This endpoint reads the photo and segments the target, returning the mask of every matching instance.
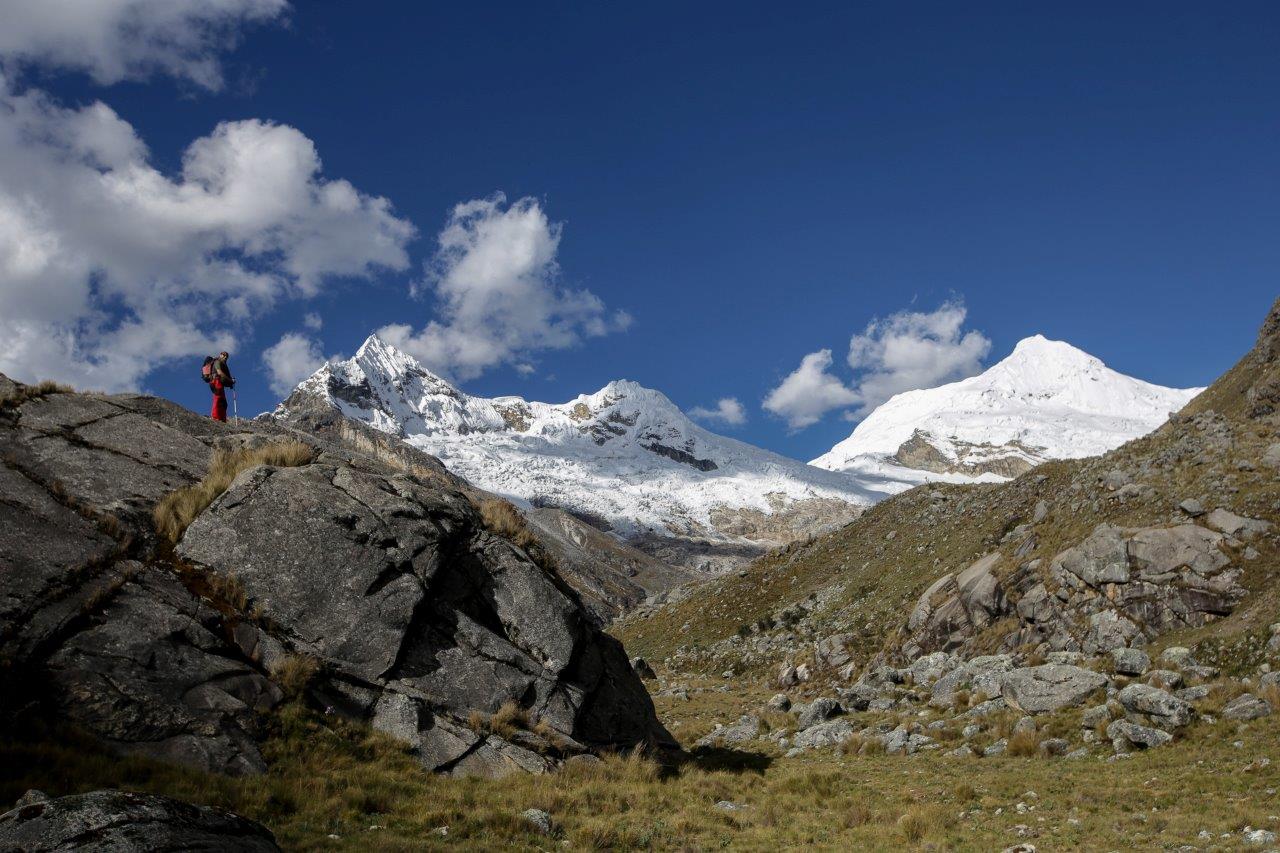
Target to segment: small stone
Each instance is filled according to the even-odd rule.
[[[1111,649],[1111,656],[1115,671],[1119,674],[1133,676],[1140,676],[1148,670],[1151,664],[1150,657],[1140,649],[1125,647]]]
[[[1222,717],[1238,721],[1248,721],[1271,715],[1273,709],[1267,701],[1246,692],[1237,697],[1225,706],[1222,711]]]
[[[1174,670],[1162,669],[1156,669],[1149,672],[1146,679],[1148,684],[1159,689],[1166,690],[1172,690],[1177,688],[1183,683],[1183,678],[1182,674]]]
[[[791,708],[792,704],[790,698],[785,694],[779,693],[772,696],[766,705],[768,710],[780,712],[786,712]]]
[[[651,665],[642,657],[637,656],[631,660],[631,665],[636,674],[643,680],[655,680],[657,676]]]
[[[29,789],[15,802],[14,809],[20,809],[27,806],[50,801],[50,797],[43,792],[36,789]]]
[[[1047,738],[1039,744],[1040,753],[1051,756],[1058,756],[1065,755],[1070,749],[1070,742],[1064,738]]]
[[[1172,646],[1164,650],[1161,654],[1159,658],[1161,662],[1171,667],[1180,669],[1185,666],[1190,665],[1194,665],[1191,650],[1185,647],[1177,646]]]
[[[1190,498],[1183,501],[1179,504],[1179,509],[1187,515],[1194,518],[1203,515],[1206,511],[1200,501]]]
[[[1255,846],[1265,846],[1275,843],[1277,836],[1275,832],[1263,829],[1253,829],[1247,826],[1243,832],[1244,841],[1248,844]]]
[[[715,803],[714,808],[724,811],[738,811],[747,808],[746,804],[741,804],[726,800],[722,800]]]
[[[551,834],[553,829],[553,825],[551,817],[548,812],[534,808],[529,808],[520,815],[539,832],[545,835]]]
[[[1014,735],[1025,734],[1035,734],[1037,730],[1035,720],[1028,716],[1023,716],[1014,725],[1012,730]]]
[[[989,746],[983,750],[983,757],[991,757],[1003,755],[1007,748],[1007,740],[1002,738]]]

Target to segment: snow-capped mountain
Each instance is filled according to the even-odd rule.
[[[1068,344],[1037,335],[1020,341],[1009,356],[979,375],[939,387],[900,393],[872,412],[852,434],[810,464],[829,470],[845,472],[895,492],[928,480],[968,481],[1009,477],[1045,460],[1096,456],[1155,429],[1203,389],[1173,389],[1147,383],[1109,369],[1100,360]]]
[[[613,381],[598,391],[560,404],[527,401],[518,397],[483,398],[467,395],[405,354],[372,335],[350,360],[328,364],[300,384],[272,416],[288,421],[291,411],[326,406],[437,456],[449,469],[479,487],[530,506],[562,508],[628,540],[671,561],[670,539],[773,545],[849,520],[863,507],[887,495],[841,473],[824,470],[712,433],[691,421],[663,394],[630,381]],[[699,564],[710,554],[705,548],[697,553]],[[732,563],[744,558],[740,550],[732,553]]]

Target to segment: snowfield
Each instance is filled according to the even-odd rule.
[[[743,536],[738,512],[774,517],[792,507],[807,525],[840,521],[842,504],[855,510],[921,483],[995,481],[1005,478],[983,467],[1012,460],[1024,467],[1049,459],[1096,455],[1155,429],[1201,389],[1168,389],[1124,376],[1070,345],[1036,336],[1021,341],[1011,355],[978,376],[944,386],[898,394],[866,418],[847,438],[809,465],[708,431],[691,420],[662,393],[623,379],[559,405],[514,397],[485,398],[468,395],[374,335],[349,360],[327,364],[305,381],[274,414],[287,417],[290,401],[316,400],[436,456],[453,471],[482,488],[524,505],[565,508],[626,539],[645,534],[730,540]],[[903,443],[912,440],[932,461],[930,471],[898,459]],[[761,531],[759,524],[750,537],[785,541],[801,529]]]
[[[1077,458],[1098,455],[1154,430],[1203,389],[1173,389],[1147,383],[1111,370],[1098,359],[1070,345],[1037,335],[1020,341],[1009,356],[977,376],[935,388],[897,394],[860,423],[850,436],[810,463],[814,466],[864,477],[870,474],[909,480],[913,475],[892,457],[917,432],[946,459],[953,463],[975,465],[992,460],[1014,458],[1034,464],[1050,459]],[[1002,479],[988,473],[982,479]]]
[[[604,521],[622,537],[654,530],[664,534],[721,537],[711,526],[714,508],[750,508],[768,514],[795,501],[828,497],[860,508],[889,494],[841,473],[823,470],[706,430],[689,419],[663,394],[630,381],[613,381],[598,391],[557,405],[516,397],[481,398],[467,395],[376,336],[369,337],[352,359],[324,366],[294,391],[322,397],[350,418],[366,422],[440,458],[448,468],[478,486],[524,504],[557,506]]]

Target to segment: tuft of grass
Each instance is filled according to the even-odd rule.
[[[915,843],[923,839],[931,827],[930,817],[923,809],[915,808],[909,810],[899,817],[897,824],[903,836],[908,842]]]
[[[472,711],[468,720],[470,727],[479,734],[492,734],[504,738],[510,738],[517,730],[530,730],[530,722],[528,711],[513,701],[508,701],[492,714],[485,714],[479,711]]]
[[[1041,737],[1040,732],[1032,732],[1025,731],[1013,733],[1008,739],[1007,752],[1010,756],[1024,757],[1034,756],[1038,754]]]
[[[225,491],[241,472],[257,465],[270,465],[280,467],[297,467],[311,463],[315,452],[310,445],[290,440],[259,446],[215,453],[205,476],[200,482],[177,490],[164,497],[153,510],[153,519],[156,530],[162,537],[176,544],[193,520]]]
[[[57,393],[74,393],[74,389],[69,386],[51,381],[45,380],[33,385],[19,385],[13,390],[6,394],[0,395],[0,411],[17,408],[29,401],[42,398]]]
[[[293,700],[301,698],[319,671],[320,663],[316,658],[301,654],[293,654],[283,658],[272,667],[271,676],[285,694],[286,698]]]
[[[483,523],[486,529],[508,540],[523,550],[527,551],[538,544],[538,540],[529,529],[522,515],[510,502],[497,498],[484,498],[477,505]]]

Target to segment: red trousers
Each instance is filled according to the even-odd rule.
[[[215,378],[210,384],[213,395],[210,417],[215,420],[225,422],[227,421],[227,401],[223,385],[220,380]]]

